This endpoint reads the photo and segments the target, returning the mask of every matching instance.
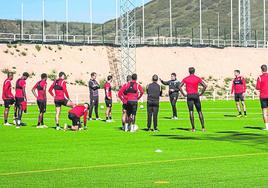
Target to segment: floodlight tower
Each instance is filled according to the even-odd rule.
[[[121,84],[127,81],[126,80],[127,75],[130,75],[136,72],[136,24],[135,3],[134,5],[135,0],[120,0],[120,19],[121,23],[120,28],[120,33],[121,55],[121,71],[120,73],[121,77],[120,82],[121,80]]]
[[[251,39],[251,4],[250,0],[240,0],[240,20],[240,29],[241,27],[240,34],[241,42],[244,47],[246,47],[248,46]]]

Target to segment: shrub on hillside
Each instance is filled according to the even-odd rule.
[[[48,78],[52,81],[56,80],[57,76],[57,71],[56,70],[52,70],[52,71],[49,75],[48,73]]]
[[[21,52],[22,57],[23,56],[27,56],[27,53],[23,51],[24,52]]]
[[[11,72],[11,73],[15,74],[17,72],[13,70],[14,71],[7,69],[9,68],[5,68],[1,70],[2,73],[7,74]]]
[[[87,86],[86,82],[84,80],[80,79],[76,80],[75,79],[75,83],[80,86]]]
[[[41,46],[39,45],[35,45],[36,50],[39,52],[41,50]]]
[[[35,76],[36,76],[35,72],[31,72],[30,74],[29,72],[29,78],[31,78]]]
[[[106,80],[105,79],[101,79],[99,85],[100,83],[100,88],[103,89],[106,82]]]
[[[58,45],[58,50],[62,50],[62,46],[60,45]]]
[[[227,84],[232,81],[232,78],[228,77],[224,79],[224,82]]]

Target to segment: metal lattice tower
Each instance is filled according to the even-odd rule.
[[[121,54],[121,73],[120,71],[121,79],[121,84],[126,82],[126,79],[127,75],[130,75],[136,72],[136,18],[134,0],[120,0],[120,17],[121,23],[120,28],[120,32]]]
[[[241,26],[240,24],[241,31],[240,29],[241,39],[241,44],[246,47],[249,45],[251,38],[251,5],[250,0],[240,0],[240,22]]]

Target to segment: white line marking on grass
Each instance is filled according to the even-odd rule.
[[[157,182],[153,182],[156,184],[169,184],[169,181],[155,181]]]
[[[166,160],[152,161],[136,162],[121,164],[107,164],[99,165],[75,167],[59,168],[52,169],[36,170],[26,171],[16,172],[12,172],[0,173],[0,176],[14,176],[19,175],[32,174],[48,172],[58,172],[75,170],[94,169],[108,168],[125,167],[135,165],[147,165],[154,164],[169,163],[181,161],[190,161],[216,159],[238,158],[245,157],[257,156],[264,155],[268,155],[268,152],[264,152],[262,153],[250,153],[242,154],[226,155],[218,156],[204,157],[184,158],[174,159]]]

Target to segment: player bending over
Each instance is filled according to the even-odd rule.
[[[247,116],[246,107],[244,99],[244,95],[246,91],[246,83],[245,79],[241,76],[240,75],[240,70],[235,70],[234,73],[235,77],[232,84],[232,89],[231,93],[233,94],[234,93],[235,100],[237,108],[237,109],[239,113],[237,116],[238,117],[242,117],[241,107],[240,106],[240,101],[243,107],[244,113],[245,118]]]
[[[13,79],[13,73],[9,72],[7,75],[7,79],[4,81],[3,86],[2,94],[2,98],[4,102],[4,108],[5,106],[4,113],[4,125],[6,126],[10,126],[12,125],[8,123],[8,118],[9,114],[10,106],[14,104],[15,100],[14,99],[14,95],[12,93],[12,86],[11,82]]]
[[[21,121],[23,112],[26,112],[27,103],[26,90],[26,80],[28,79],[29,75],[27,72],[24,72],[21,78],[20,78],[16,81],[15,94],[15,110],[14,114],[15,120],[16,128],[20,128],[22,124]]]
[[[105,101],[107,109],[106,112],[106,122],[112,122],[112,89],[111,85],[113,77],[108,75],[107,80],[104,86],[105,94]]]
[[[68,114],[68,118],[72,121],[72,126],[67,126],[69,125],[65,124],[64,129],[65,131],[69,129],[73,131],[77,131],[82,129],[81,122],[80,123],[80,119],[83,115],[84,121],[84,128],[86,131],[87,127],[87,118],[88,112],[90,105],[87,103],[83,104],[85,105],[78,105],[74,107],[70,110]]]
[[[187,97],[187,102],[189,111],[190,119],[192,127],[192,131],[194,132],[196,131],[195,127],[194,118],[194,105],[199,115],[199,117],[202,127],[202,131],[205,132],[204,118],[203,116],[200,98],[204,93],[207,87],[203,80],[195,75],[195,69],[194,67],[190,67],[189,70],[190,75],[188,77],[184,78],[180,86],[180,90],[182,94],[186,97]],[[203,88],[200,94],[198,90],[198,88],[200,84]],[[185,84],[186,86],[186,90],[187,94],[185,93],[183,89],[182,89]]]
[[[54,101],[56,109],[56,114],[55,118],[56,124],[56,130],[60,130],[61,128],[59,122],[60,118],[61,108],[62,106],[73,107],[74,105],[71,101],[67,90],[66,83],[65,78],[66,80],[66,75],[64,72],[60,72],[59,74],[59,78],[53,82],[54,83],[50,86],[49,91],[50,95],[54,97]],[[53,92],[54,89],[54,94]]]
[[[137,82],[137,74],[133,74],[132,77],[132,81],[131,81],[122,87],[122,91],[120,91],[124,93],[125,100],[127,100],[127,115],[128,119],[127,122],[130,127],[130,132],[135,132],[136,128],[135,123],[137,110],[138,104],[139,99],[143,96],[144,92],[143,88]],[[124,130],[127,131],[127,129]]]
[[[127,100],[125,94],[124,96],[123,88],[126,87],[127,84],[132,80],[132,76],[130,75],[128,75],[127,78],[127,83],[124,84],[120,89],[118,93],[118,96],[120,100],[121,100],[123,104],[122,105],[122,130],[126,130],[126,131],[128,130],[127,119],[128,119],[127,114]]]
[[[268,131],[268,118],[267,114],[268,100],[268,80],[267,65],[262,65],[261,67],[262,75],[258,77],[256,87],[256,89],[260,91],[260,101],[263,115],[263,119],[265,124],[265,128],[264,130]]]
[[[43,73],[41,76],[41,80],[36,83],[32,89],[32,92],[34,96],[35,96],[37,100],[37,104],[39,109],[39,114],[38,119],[37,128],[47,128],[46,124],[45,126],[44,123],[44,115],[46,111],[47,99],[46,95],[47,83],[47,74]],[[37,94],[36,92],[37,89]]]

